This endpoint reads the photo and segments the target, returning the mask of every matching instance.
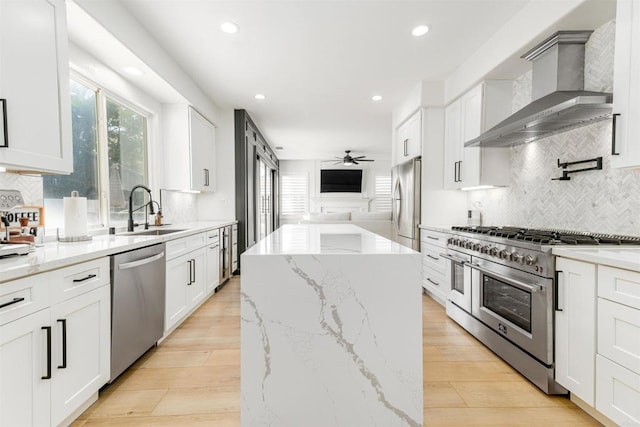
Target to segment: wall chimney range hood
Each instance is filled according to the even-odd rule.
[[[585,44],[593,31],[562,31],[554,34],[522,56],[522,58],[533,61],[532,74],[532,102],[478,137],[464,143],[466,147],[504,147],[527,143],[611,117],[613,97],[611,93],[584,91],[584,68]]]

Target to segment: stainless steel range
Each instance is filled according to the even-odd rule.
[[[640,238],[547,230],[535,230],[517,227],[453,227],[447,243],[447,252],[441,255],[450,260],[450,290],[447,303],[447,314],[546,393],[553,394],[563,394],[568,391],[554,381],[554,310],[556,299],[555,259],[551,252],[552,246],[557,245],[640,244]]]

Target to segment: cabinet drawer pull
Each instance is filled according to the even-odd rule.
[[[67,328],[66,319],[60,319],[56,320],[62,324],[62,364],[57,366],[59,369],[63,369],[67,368]]]
[[[440,238],[427,235],[426,237],[429,239],[434,240],[440,240]]]
[[[47,361],[46,363],[47,371],[46,375],[42,376],[41,379],[51,379],[51,326],[44,326],[40,328],[46,331],[47,335],[47,348],[46,355]]]
[[[437,261],[438,260],[440,259],[437,257],[435,257],[429,254],[427,254],[427,258],[428,257],[432,259]]]
[[[439,286],[439,283],[432,280],[432,279],[429,278],[425,279],[434,285],[437,286]]]
[[[611,147],[611,154],[614,155],[620,155],[620,153],[616,151],[616,128],[617,118],[620,114],[615,112],[612,116],[612,126]]]
[[[7,148],[9,147],[8,136],[8,129],[7,110],[6,99],[0,99],[0,107],[2,110],[2,117],[1,119],[3,123],[3,140],[1,144],[0,143],[0,148]]]
[[[73,282],[76,283],[81,282],[97,277],[97,275],[95,274],[90,274],[85,277],[80,279],[74,279]]]
[[[219,247],[219,245],[212,245],[214,246],[210,246],[209,249],[215,249]]]
[[[561,270],[557,270],[556,272],[555,270],[554,292],[554,310],[557,311],[563,311],[559,306],[559,294],[560,290],[559,281],[559,274],[563,272]]]
[[[20,302],[25,300],[25,298],[24,297],[21,297],[17,298],[13,298],[13,300],[6,303],[4,303],[0,305],[0,309],[6,307]]]

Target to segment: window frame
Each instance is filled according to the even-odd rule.
[[[124,228],[127,224],[116,223],[112,224],[110,216],[109,172],[108,149],[108,140],[106,107],[108,99],[144,117],[146,122],[146,129],[145,154],[146,185],[152,188],[155,183],[154,164],[155,153],[153,149],[156,134],[154,130],[157,118],[156,114],[108,89],[75,70],[71,69],[69,79],[93,91],[96,97],[96,104],[97,166],[97,170],[99,210],[99,218],[98,223],[89,226],[89,234],[114,226],[118,228]],[[159,198],[159,193],[155,193],[154,199]],[[50,233],[56,231],[50,229],[46,231]]]

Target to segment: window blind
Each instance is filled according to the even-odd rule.
[[[308,190],[308,179],[306,174],[299,175],[281,175],[281,211],[282,215],[301,215],[307,212],[309,199]]]

